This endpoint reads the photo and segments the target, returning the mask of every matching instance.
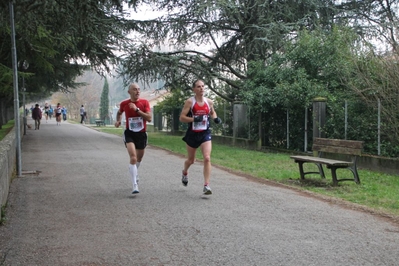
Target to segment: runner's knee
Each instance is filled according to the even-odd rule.
[[[136,164],[137,162],[137,156],[133,155],[131,156],[130,157],[130,164]]]

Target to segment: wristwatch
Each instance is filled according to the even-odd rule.
[[[135,111],[138,112],[141,110],[138,108],[137,107]]]

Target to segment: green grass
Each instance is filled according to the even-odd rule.
[[[95,125],[91,128],[97,129],[102,132],[106,133],[113,134],[121,136],[123,135],[124,127],[115,128],[114,126],[105,126],[98,127]]]

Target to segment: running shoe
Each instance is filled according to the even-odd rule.
[[[183,174],[183,170],[182,172],[182,184],[185,186],[189,185],[188,184],[188,178],[187,174],[185,175]]]
[[[138,185],[136,183],[133,187],[133,189],[132,194],[136,194],[139,193]]]
[[[212,194],[211,188],[207,185],[205,187],[204,185],[203,191],[205,195],[209,195]]]

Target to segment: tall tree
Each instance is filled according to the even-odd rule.
[[[123,1],[117,0],[102,0],[98,1],[90,0],[55,1],[43,0],[26,0],[24,1],[14,1],[17,60],[29,62],[29,68],[25,70],[19,67],[19,71],[28,72],[32,75],[25,79],[27,91],[27,98],[32,95],[45,97],[56,91],[69,91],[79,86],[74,81],[77,76],[82,74],[88,64],[101,73],[109,70],[109,65],[113,63],[117,58],[116,52],[126,39],[125,14],[122,8]],[[9,1],[0,1],[0,78],[0,100],[4,101],[13,97],[12,80],[12,66],[9,7]],[[4,103],[12,106],[12,101],[8,100]]]
[[[340,11],[337,20],[344,21],[351,24],[358,34],[364,38],[368,42],[371,40],[378,41],[373,44],[383,45],[383,48],[388,50],[397,52],[399,47],[398,39],[399,19],[398,14],[399,4],[398,0],[383,1],[377,0],[348,0],[346,1],[339,1],[337,7]],[[381,49],[381,47],[377,47],[377,51]]]
[[[109,87],[108,83],[107,78],[105,78],[103,88],[101,95],[100,102],[100,109],[99,114],[100,112],[100,118],[103,120],[107,119],[109,116]]]
[[[140,35],[129,48],[120,72],[128,78],[155,80],[160,77],[166,81],[166,86],[172,88],[179,88],[187,86],[195,78],[201,78],[206,79],[208,86],[217,94],[227,100],[232,101],[236,100],[243,81],[251,78],[247,72],[248,63],[252,61],[267,61],[271,55],[278,53],[284,53],[283,43],[296,38],[298,32],[303,29],[312,30],[321,29],[329,32],[334,24],[351,22],[353,26],[359,27],[359,21],[365,21],[367,14],[374,13],[373,19],[381,19],[388,13],[379,5],[377,0],[360,1],[307,0],[303,1],[284,0],[274,1],[252,0],[218,0],[208,1],[198,0],[176,1],[144,1],[150,3],[154,10],[167,11],[165,15],[156,19],[144,21],[135,21],[134,28]],[[365,34],[367,29],[363,28],[360,34]],[[163,45],[168,48],[162,50]]]

